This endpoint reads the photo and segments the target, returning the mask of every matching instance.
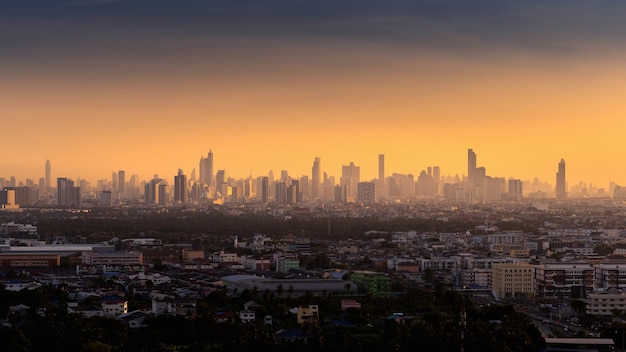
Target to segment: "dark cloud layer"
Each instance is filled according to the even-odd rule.
[[[0,62],[32,61],[108,55],[119,49],[122,56],[160,50],[187,52],[202,49],[191,47],[172,47],[167,44],[177,40],[245,40],[274,45],[278,40],[314,46],[327,41],[380,45],[382,50],[420,50],[460,56],[489,55],[493,53],[518,53],[564,57],[590,53],[605,56],[604,51],[620,50],[626,28],[626,2],[614,0],[523,0],[384,0],[167,0],[0,0]],[[232,49],[221,43],[211,42],[217,51]]]

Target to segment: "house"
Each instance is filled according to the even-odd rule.
[[[239,312],[239,318],[243,323],[247,323],[254,322],[256,319],[256,312],[255,312],[251,310],[243,310]]]
[[[145,322],[146,318],[150,316],[149,314],[137,310],[118,316],[118,317],[126,323],[130,329],[144,328],[148,326]]]
[[[299,306],[297,309],[297,321],[299,325],[308,324],[315,326],[319,325],[319,310],[318,305],[308,305],[306,306]]]
[[[119,296],[106,296],[102,298],[102,304],[101,302],[102,309],[105,315],[110,316],[116,316],[128,313],[128,301],[127,301]]]

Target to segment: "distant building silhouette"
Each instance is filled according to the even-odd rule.
[[[376,188],[374,182],[360,182],[357,186],[357,197],[356,202],[362,204],[371,204],[375,202],[376,198]]]
[[[73,180],[65,178],[57,178],[57,205],[60,207],[67,207],[80,208],[80,187],[75,187]]]
[[[189,195],[187,183],[187,176],[184,174],[182,169],[178,169],[178,175],[175,176],[174,181],[174,202],[177,204],[187,204],[189,199]]]
[[[311,195],[313,199],[323,198],[322,185],[322,177],[321,162],[321,158],[316,157],[312,168],[311,187]]]
[[[51,164],[49,160],[46,160],[45,167],[45,187],[42,191],[47,194],[51,193]]]
[[[213,154],[210,149],[206,158],[201,157],[199,165],[199,183],[208,185],[210,187],[214,186],[213,183]]]
[[[556,198],[560,200],[567,198],[566,179],[565,169],[566,165],[564,159],[561,159],[558,165],[558,171],[556,174]]]

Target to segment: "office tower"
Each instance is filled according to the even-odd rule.
[[[468,182],[470,186],[470,187],[475,186],[477,182],[476,177],[476,170],[477,160],[476,155],[473,151],[472,149],[468,149]]]
[[[348,166],[342,165],[342,175],[340,179],[340,187],[347,189],[346,196],[347,196],[345,201],[353,201],[356,199],[357,191],[357,185],[360,181],[360,167],[356,166],[352,161]]]
[[[103,206],[111,206],[112,204],[112,198],[111,191],[109,190],[105,190],[101,192],[100,201],[100,205]]]
[[[32,205],[32,189],[31,187],[19,186],[20,187],[15,187],[15,203],[21,207],[27,207],[31,205]]]
[[[275,185],[275,193],[274,202],[278,204],[286,204],[287,202],[287,187],[285,183],[283,182],[276,182]]]
[[[441,167],[435,166],[433,168],[433,175],[432,175],[434,183],[435,183],[435,196],[437,196],[437,198],[440,194],[440,183],[441,179],[440,168]]]
[[[39,179],[38,186],[40,194],[41,195],[45,194],[46,192],[46,181],[44,177],[40,177]]]
[[[342,187],[341,185],[338,185],[334,186],[334,202],[339,203],[346,203],[347,201],[347,193],[348,187]]]
[[[155,175],[153,179],[149,182],[145,184],[144,189],[144,200],[146,204],[159,205],[166,205],[167,201],[167,182]]]
[[[508,182],[508,196],[509,200],[514,201],[521,201],[522,199],[522,181],[519,179],[509,179]]]
[[[112,194],[117,194],[118,192],[118,176],[116,172],[112,172],[111,187]]]
[[[16,203],[15,190],[14,188],[6,187],[1,190],[0,191],[0,209],[19,209],[19,204]]]
[[[218,198],[222,195],[224,185],[226,185],[226,177],[225,170],[219,170],[216,174],[215,181],[215,197]]]
[[[264,204],[267,204],[269,200],[269,179],[268,177],[264,177],[262,178],[261,191],[261,199]]]
[[[189,196],[187,189],[187,178],[184,174],[182,169],[178,169],[178,175],[174,179],[174,202],[178,204],[187,204]]]
[[[422,171],[418,177],[416,188],[417,187],[416,192],[418,196],[423,197],[431,197],[435,195],[435,184],[432,175],[432,168],[431,170],[431,174],[428,173],[428,171]]]
[[[57,206],[63,206],[67,205],[68,200],[67,199],[67,192],[66,190],[68,186],[68,179],[66,178],[57,178]]]
[[[49,160],[46,160],[45,167],[45,190],[42,190],[46,193],[50,193],[51,191],[51,164]]]
[[[318,199],[323,197],[322,188],[322,182],[321,159],[318,157],[316,157],[312,169],[312,174],[311,181],[312,179],[311,191],[311,195],[313,199]]]
[[[125,171],[123,170],[119,170],[117,175],[118,177],[118,192],[121,196],[122,195],[125,193]]]
[[[558,171],[556,174],[556,198],[559,199],[567,199],[566,183],[565,166],[565,162],[562,158],[558,165]]]
[[[73,207],[80,208],[80,187],[75,187],[73,180],[65,178],[57,178],[57,205],[61,207]]]
[[[300,178],[299,183],[300,194],[301,201],[305,199],[310,199],[310,184],[308,175],[304,175]]]
[[[292,189],[293,187],[294,196],[293,203],[301,203],[302,201],[302,193],[300,187],[300,181],[296,180],[292,180],[291,185]]]
[[[371,182],[360,182],[357,186],[357,203],[362,204],[370,204],[374,203],[376,198],[376,194],[375,189],[376,191],[375,183]]]
[[[205,184],[209,186],[213,186],[213,154],[211,149],[206,158],[201,157],[199,167],[199,181],[201,184]]]

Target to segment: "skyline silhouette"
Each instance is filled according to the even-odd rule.
[[[386,154],[374,155],[377,160],[376,177],[368,177],[373,172],[365,173],[361,166],[351,161],[341,165],[342,171],[338,174],[332,174],[325,170],[326,165],[321,157],[315,157],[308,172],[297,174],[286,168],[279,170],[270,170],[265,173],[242,175],[234,175],[221,165],[215,164],[213,148],[206,155],[200,156],[196,167],[186,169],[178,168],[175,173],[159,174],[155,173],[147,178],[140,177],[135,170],[116,170],[95,180],[86,179],[80,176],[70,177],[59,171],[55,174],[51,160],[45,160],[43,175],[21,179],[14,177],[0,177],[0,186],[11,187],[26,186],[44,189],[41,194],[54,192],[56,182],[71,182],[71,187],[82,185],[83,189],[88,186],[89,190],[108,191],[114,190],[123,195],[125,187],[135,188],[150,184],[154,190],[160,183],[172,188],[174,197],[186,203],[189,195],[183,190],[190,192],[194,185],[209,187],[210,191],[204,191],[207,198],[221,198],[220,185],[245,187],[240,181],[249,180],[260,183],[262,178],[267,178],[266,185],[254,185],[255,194],[265,189],[266,194],[263,198],[274,198],[265,187],[270,187],[273,193],[275,183],[284,183],[286,188],[294,180],[303,184],[297,186],[299,192],[305,187],[307,199],[324,198],[333,198],[333,190],[325,189],[330,186],[339,186],[346,189],[342,199],[354,201],[357,197],[357,184],[361,182],[375,182],[376,197],[446,197],[446,185],[453,186],[471,199],[475,193],[484,198],[490,189],[495,192],[490,201],[500,200],[502,193],[519,193],[519,197],[532,194],[536,197],[556,196],[560,200],[568,199],[568,194],[573,194],[577,197],[594,196],[612,196],[616,186],[622,186],[614,182],[608,185],[600,185],[582,182],[569,182],[565,172],[566,163],[563,157],[553,165],[555,180],[546,180],[535,177],[531,179],[524,179],[513,176],[495,175],[489,172],[489,167],[480,162],[480,156],[472,149],[467,149],[466,168],[464,173],[447,173],[437,165],[430,165],[419,171],[405,174],[389,169]],[[388,188],[389,180],[393,183],[410,182],[409,190],[402,191],[394,196]],[[250,188],[247,192],[252,194],[252,184],[245,186]]]

